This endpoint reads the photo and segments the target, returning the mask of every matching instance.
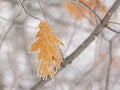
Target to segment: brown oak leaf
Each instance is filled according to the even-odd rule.
[[[40,73],[43,78],[47,78],[49,75],[52,79],[54,76],[54,75],[56,72],[60,67],[61,61],[62,63],[62,58],[61,54],[57,45],[59,44],[62,45],[64,44],[59,40],[57,36],[52,33],[52,30],[46,21],[42,21],[42,23],[41,21],[38,27],[39,27],[39,30],[36,35],[36,39],[37,39],[36,41],[32,43],[31,48],[30,46],[31,52],[39,51],[38,52],[38,58],[39,62],[38,73]]]

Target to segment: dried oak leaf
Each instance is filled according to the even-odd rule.
[[[42,21],[42,23],[41,21],[39,25],[38,28],[39,26],[39,31],[37,32],[36,37],[37,40],[32,44],[30,48],[31,49],[31,53],[32,52],[38,51],[39,52],[38,55],[39,65],[38,69],[38,73],[40,73],[43,78],[47,78],[49,75],[52,79],[53,78],[55,73],[60,67],[61,61],[62,63],[62,58],[61,54],[57,45],[59,44],[63,45],[63,44],[52,32],[52,30],[46,21]]]
[[[83,5],[81,5],[78,3],[74,3],[67,1],[65,1],[64,4],[65,9],[71,14],[69,15],[73,15],[79,20],[83,18],[84,18],[85,15],[87,15],[90,20],[93,21],[94,15],[94,14]],[[93,9],[94,7],[96,11],[99,11],[103,16],[107,11],[107,7],[103,4],[101,0],[96,0],[96,2],[93,0],[79,0],[90,8]]]

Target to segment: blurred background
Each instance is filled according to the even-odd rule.
[[[35,39],[35,35],[38,30],[38,25],[41,20],[47,20],[53,31],[59,38],[64,44],[64,47],[60,46],[59,47],[61,51],[64,59],[68,56],[75,50],[76,50],[79,45],[92,33],[99,22],[94,15],[92,19],[87,16],[89,15],[85,13],[79,20],[74,14],[71,14],[69,10],[67,10],[65,2],[71,2],[73,1],[59,0],[21,0],[21,2],[18,0],[0,0],[0,90],[120,90],[120,69],[119,71],[120,65],[120,34],[109,30],[109,29],[105,28],[101,34],[93,42],[70,64],[66,66],[66,68],[60,71],[53,80],[51,80],[43,85],[41,85],[41,77],[37,73],[38,62],[37,57],[37,53],[30,53],[29,48],[31,44]],[[110,20],[109,25],[111,27],[115,30],[119,32],[120,30],[120,7],[114,14]],[[116,0],[98,0],[102,3],[100,6],[104,5],[108,10],[113,4]],[[100,7],[96,12],[101,19],[103,18],[106,13],[101,13]],[[75,1],[76,2],[72,4],[77,6],[79,2]],[[91,9],[95,9],[94,8],[95,3],[91,8]],[[89,1],[91,0],[87,0],[85,2]]]

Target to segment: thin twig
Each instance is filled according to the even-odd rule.
[[[97,17],[99,21],[101,21],[100,17],[95,13],[94,14],[94,10],[93,10],[88,6],[79,0],[80,1],[76,1],[80,3],[78,4],[80,4],[91,12]],[[74,0],[73,2],[75,2]]]
[[[48,22],[47,18],[42,8],[40,0],[38,0],[38,3],[42,14],[46,21]]]
[[[18,1],[23,9],[27,15],[35,19],[41,21],[39,20],[43,20],[41,18],[34,16],[27,11],[23,4],[21,0],[18,0]]]
[[[70,62],[78,56],[94,39],[95,41],[96,36],[98,36],[102,31],[105,26],[106,28],[106,25],[108,22],[112,15],[119,6],[120,4],[120,0],[117,0],[108,12],[100,23],[95,29],[91,35],[77,48],[69,57],[67,57],[64,63],[66,63],[65,66],[64,64],[65,67],[68,62]]]
[[[93,8],[95,20],[97,25],[98,25],[98,20],[96,16],[95,17],[96,9],[96,0],[94,0],[94,10]]]
[[[106,81],[105,90],[109,90],[110,79],[110,75],[112,63],[113,59],[112,58],[112,42],[117,36],[116,34],[109,42],[109,58],[107,70],[106,75]]]
[[[96,10],[96,12],[101,11],[102,8],[105,2],[105,0],[103,0],[101,6],[100,5],[99,9]]]
[[[120,32],[119,32],[108,26],[106,26],[109,30],[114,32],[118,34],[120,34]]]
[[[84,7],[91,12],[92,12],[92,13],[95,17],[96,24],[98,25],[98,24],[101,20],[99,16],[96,14],[95,10],[93,10],[88,6],[82,2],[80,1],[78,1],[77,0],[77,4],[79,2],[80,6],[82,5]],[[72,2],[76,2],[76,1],[74,1]],[[85,16],[85,15],[84,14],[84,16]],[[88,19],[89,19],[89,18],[88,17]],[[98,21],[99,21],[99,22],[98,23]]]
[[[84,7],[85,7],[95,15],[96,17],[95,16],[96,22],[98,17],[99,21],[101,21],[100,17],[95,13],[96,12],[87,6],[87,5],[80,1],[77,2],[82,3],[80,4],[84,5]],[[106,26],[108,29],[116,33],[120,34],[120,32],[117,31],[107,26]],[[114,22],[109,21],[108,23],[111,23],[120,25],[120,23]],[[98,23],[97,24],[98,26]]]
[[[104,26],[105,28],[109,20],[113,14],[119,6],[120,4],[120,0],[116,0],[116,1],[110,9],[103,19],[100,23],[98,26],[97,24],[97,26],[90,36],[75,50],[72,54],[65,58],[65,59],[61,65],[61,70],[58,71],[58,73],[63,69],[69,64],[83,52],[96,38],[102,31],[104,28]],[[42,80],[42,79],[35,85],[33,85],[35,86],[31,88],[31,90],[35,90],[36,88],[40,86],[41,87],[45,85],[49,80],[52,80],[49,78],[46,80]]]
[[[111,21],[108,22],[110,23],[120,25],[120,23]]]
[[[8,34],[12,27],[14,23],[12,23],[8,29],[5,34],[1,40],[0,45],[0,51],[1,49],[1,48]]]

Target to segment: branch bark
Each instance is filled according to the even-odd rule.
[[[120,0],[116,0],[116,1],[113,5],[109,10],[105,16],[101,21],[100,24],[99,23],[91,34],[78,48],[70,55],[66,58],[64,60],[62,64],[61,65],[62,69],[61,67],[61,70],[58,71],[58,73],[62,70],[76,58],[88,47],[86,46],[89,46],[96,38],[103,30],[107,25],[107,24],[109,21],[109,20],[116,10],[120,5]],[[35,90],[39,87],[43,86],[50,80],[52,79],[48,78],[47,80],[43,80],[41,79],[35,86],[31,88],[31,90]]]
[[[106,81],[105,90],[109,90],[109,86],[110,80],[109,81],[110,77],[110,74],[112,62],[112,41],[109,41],[109,54],[110,52],[109,58],[108,67],[106,73],[107,71],[106,77]]]

